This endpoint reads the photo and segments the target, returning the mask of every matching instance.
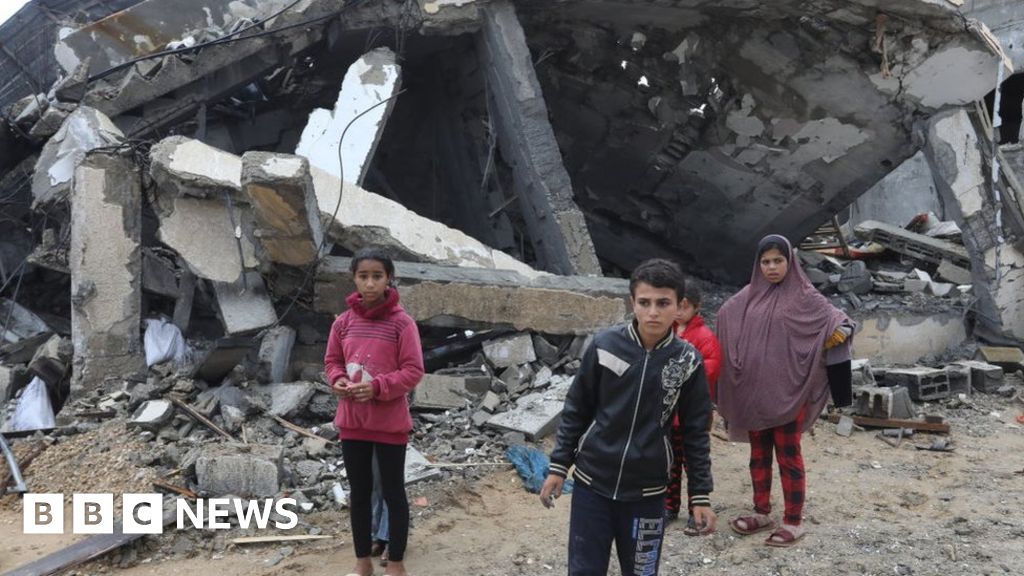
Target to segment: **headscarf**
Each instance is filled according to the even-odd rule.
[[[836,308],[812,285],[802,268],[789,241],[780,235],[768,235],[759,242],[758,253],[770,242],[784,245],[789,270],[781,282],[773,284],[760,272],[759,257],[755,260],[750,283],[721,307],[717,317],[718,336],[723,348],[723,364],[718,386],[718,410],[729,425],[732,440],[748,441],[747,432],[775,427],[794,421],[805,405],[804,432],[812,426],[826,404],[829,392],[824,354],[824,342],[840,326],[850,321],[846,314]]]

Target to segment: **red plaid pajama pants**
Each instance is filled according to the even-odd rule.
[[[768,514],[772,511],[770,495],[772,484],[773,452],[778,462],[784,498],[784,524],[800,525],[805,497],[805,473],[801,450],[801,431],[805,416],[803,408],[793,422],[773,428],[749,432],[751,449],[750,470],[753,487],[755,511],[760,514]]]

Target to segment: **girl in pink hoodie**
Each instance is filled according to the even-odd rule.
[[[415,322],[400,305],[392,260],[379,248],[365,248],[355,253],[350,266],[357,290],[347,298],[348,310],[338,317],[332,325],[325,357],[325,370],[332,389],[340,399],[334,423],[339,431],[350,489],[351,526],[357,561],[354,575],[362,576],[372,575],[371,495],[373,485],[372,462],[376,455],[381,475],[381,487],[387,507],[391,534],[388,549],[387,576],[405,576],[404,553],[408,537],[409,509],[404,486],[405,453],[412,424],[407,395],[420,381],[424,372],[420,338]]]

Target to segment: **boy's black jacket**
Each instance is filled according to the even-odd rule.
[[[712,406],[701,356],[693,346],[671,333],[648,352],[643,346],[633,323],[608,329],[597,334],[582,358],[581,367],[568,393],[557,435],[557,444],[551,456],[550,473],[566,477],[571,466],[575,465],[574,478],[601,495],[615,500],[630,501],[662,494],[666,491],[673,456],[669,440],[674,412],[677,408],[683,430],[689,496],[692,505],[710,505],[709,495],[713,488],[710,466],[708,424]]]

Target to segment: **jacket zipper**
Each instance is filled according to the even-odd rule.
[[[586,439],[589,435],[596,424],[596,420],[595,419],[587,429],[584,434],[581,438],[578,444],[576,451],[578,455],[581,451]]]
[[[628,451],[634,431],[639,408],[642,395],[647,366],[650,354],[650,351],[645,351],[645,357],[636,403],[629,433],[620,464],[620,468],[613,496],[613,500],[617,499],[625,462]]]

